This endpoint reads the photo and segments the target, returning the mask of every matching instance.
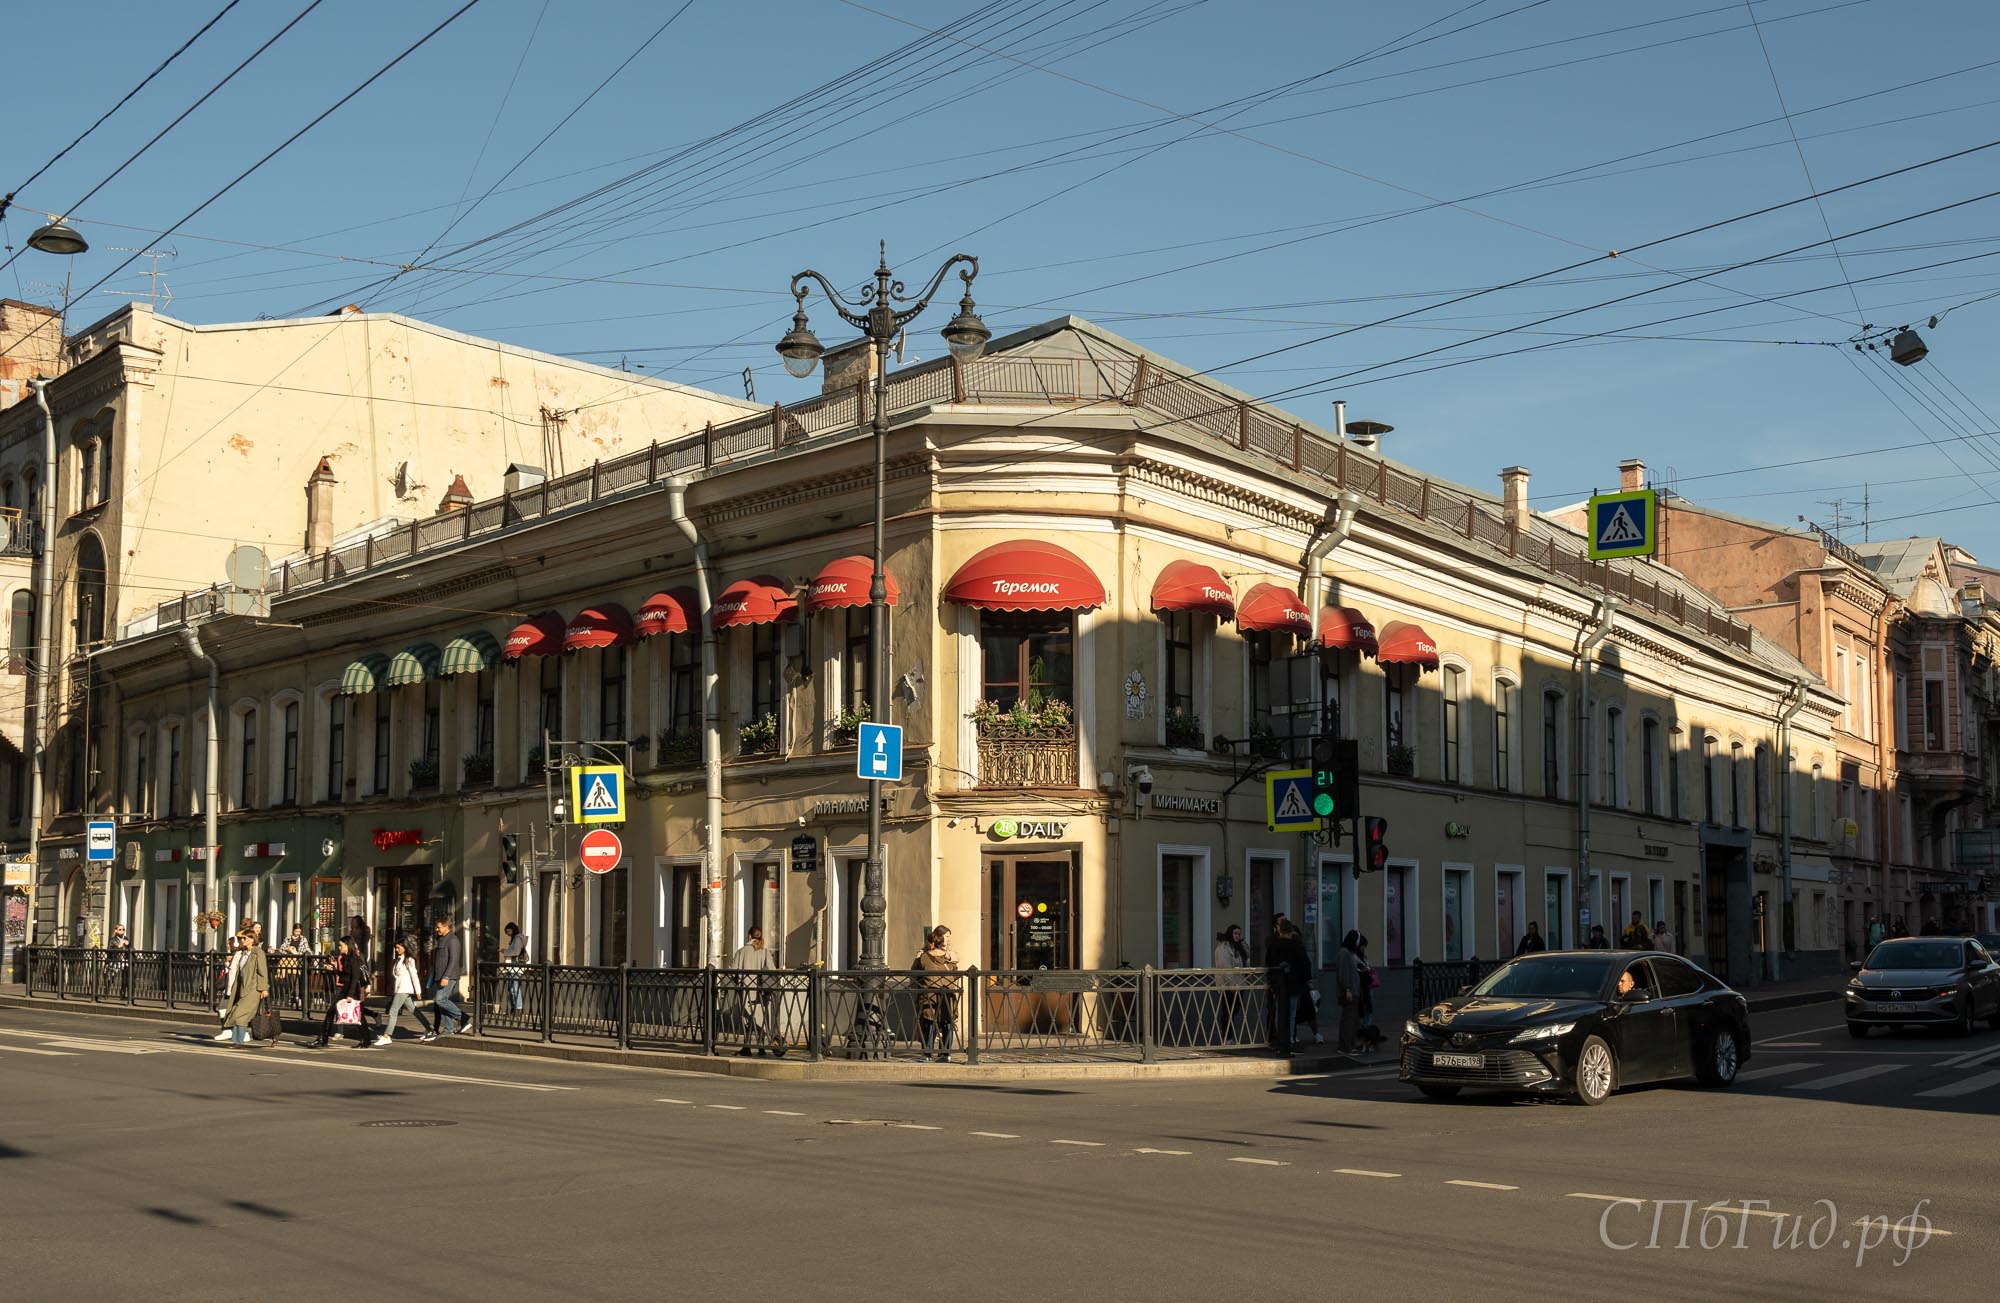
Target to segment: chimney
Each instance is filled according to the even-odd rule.
[[[859,383],[867,381],[872,377],[875,360],[871,341],[865,337],[829,348],[822,356],[823,393],[852,390]]]
[[[1370,452],[1378,452],[1382,436],[1393,431],[1394,427],[1382,422],[1364,419],[1345,422],[1344,433],[1348,435],[1355,446]]]
[[[1985,605],[1983,581],[1968,581],[1964,586],[1961,594],[1962,614],[1971,618],[1978,618],[1984,613]]]
[[[1621,492],[1633,492],[1643,489],[1646,485],[1645,463],[1641,459],[1628,458],[1619,463]]]
[[[437,514],[442,515],[468,508],[473,503],[473,497],[462,474],[457,474],[438,505]]]
[[[333,505],[334,490],[338,482],[330,464],[330,458],[322,456],[306,485],[307,513],[305,548],[308,555],[319,555],[331,550],[335,533]]]
[[[517,463],[508,465],[504,477],[504,491],[509,495],[540,485],[546,478],[543,468]]]
[[[1505,468],[1500,472],[1503,489],[1503,514],[1508,527],[1517,532],[1525,532],[1529,527],[1531,511],[1528,504],[1530,473],[1526,467],[1516,465]]]

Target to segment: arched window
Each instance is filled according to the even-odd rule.
[[[73,570],[73,590],[76,594],[75,633],[78,646],[93,645],[103,640],[106,618],[105,610],[107,571],[104,549],[94,534],[85,534],[78,543]]]
[[[1824,839],[1825,831],[1823,817],[1823,766],[1816,761],[1811,769],[1809,781],[1809,835],[1816,840]]]
[[[1742,774],[1744,747],[1740,740],[1731,743],[1729,775],[1731,826],[1740,829],[1744,827],[1743,791]]]
[[[1753,790],[1752,813],[1755,828],[1760,831],[1770,826],[1770,812],[1767,807],[1767,789],[1770,752],[1766,744],[1760,743],[1755,747],[1752,776]]]
[[[78,447],[79,494],[77,505],[79,510],[87,509],[97,504],[100,500],[97,480],[98,466],[97,452],[98,444],[93,438],[81,442]]]
[[[1462,741],[1466,673],[1458,665],[1447,665],[1443,669],[1441,695],[1441,778],[1448,783],[1465,782]]]

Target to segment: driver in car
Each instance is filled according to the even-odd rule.
[[[1621,1000],[1652,999],[1652,994],[1649,989],[1639,983],[1636,972],[1628,967],[1619,977],[1617,987],[1617,997]]]

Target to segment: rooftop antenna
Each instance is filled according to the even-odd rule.
[[[1844,509],[1850,499],[1837,498],[1830,500],[1820,500],[1819,505],[1827,506],[1830,510],[1828,532],[1838,541],[1844,542],[1843,532],[1855,522],[1855,517]]]
[[[126,290],[104,290],[99,292],[133,298],[146,298],[155,309],[164,308],[173,301],[173,294],[165,279],[165,275],[160,266],[161,258],[174,258],[178,256],[177,248],[161,249],[151,246],[140,248],[112,246],[112,250],[135,254],[150,259],[151,267],[146,274],[150,289],[144,293]]]
[[[754,377],[752,368],[746,366],[742,373],[742,381],[746,400],[755,401]]]

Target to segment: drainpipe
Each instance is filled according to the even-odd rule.
[[[218,663],[203,649],[198,631],[191,625],[181,629],[184,646],[190,657],[198,666],[205,667],[208,679],[204,733],[204,786],[203,790],[205,890],[204,910],[217,909],[217,857],[218,753],[217,723],[220,691],[220,673]],[[213,946],[213,931],[203,934],[209,946]]]
[[[720,877],[722,873],[722,802],[719,686],[717,672],[717,638],[709,616],[713,594],[708,550],[685,509],[686,477],[675,477],[668,482],[668,515],[693,548],[698,600],[701,606],[704,739],[706,874],[704,888],[706,897],[704,945],[707,965],[718,967],[723,963]]]
[[[1781,886],[1778,945],[1775,949],[1767,948],[1771,981],[1782,980],[1781,967],[1785,941],[1785,925],[1792,898],[1792,809],[1791,794],[1792,780],[1790,732],[1792,721],[1804,706],[1809,690],[1809,681],[1800,677],[1781,700],[1777,719],[1781,782],[1780,872]]]
[[[1302,559],[1304,578],[1302,595],[1306,600],[1310,619],[1318,622],[1324,602],[1324,561],[1348,536],[1357,517],[1361,499],[1353,490],[1344,490],[1335,498],[1326,526],[1310,540]],[[1310,833],[1302,838],[1305,848],[1302,862],[1314,865],[1313,889],[1316,916],[1315,942],[1317,954],[1325,954],[1326,912],[1318,907],[1322,875],[1316,842]],[[1324,675],[1314,674],[1313,679],[1313,727],[1317,732],[1324,714]],[[1337,412],[1344,416],[1344,403],[1336,403]]]
[[[1582,901],[1589,898],[1590,870],[1589,834],[1590,830],[1591,770],[1590,762],[1592,725],[1591,710],[1591,654],[1610,634],[1615,613],[1613,600],[1608,595],[1598,600],[1592,616],[1595,626],[1586,633],[1578,652],[1579,698],[1579,741],[1575,773],[1577,784],[1578,901],[1573,912],[1573,926],[1577,931],[1576,944],[1579,948],[1584,942],[1581,926]]]
[[[44,792],[45,756],[40,742],[47,729],[51,678],[53,671],[52,622],[54,491],[56,464],[54,423],[46,395],[47,381],[37,376],[29,384],[43,419],[41,494],[37,525],[35,586],[36,620],[34,652],[33,728],[24,730],[30,786],[26,835],[28,859],[33,867],[27,938],[29,945],[35,943],[37,911],[35,905],[42,872],[40,846]],[[58,924],[58,944],[63,942]]]

